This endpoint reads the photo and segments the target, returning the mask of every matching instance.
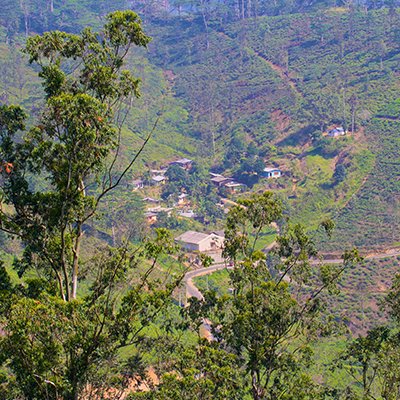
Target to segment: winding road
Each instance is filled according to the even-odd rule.
[[[226,268],[230,268],[224,263],[218,263],[209,267],[196,270],[187,272],[185,275],[183,280],[185,284],[186,288],[186,299],[191,297],[195,297],[200,300],[204,300],[204,297],[198,288],[194,285],[193,278],[194,278],[214,273],[215,272]]]
[[[187,272],[183,280],[185,284],[186,288],[186,300],[191,297],[195,297],[200,300],[203,300],[204,298],[201,292],[195,285],[193,281],[194,278],[214,273],[214,272],[228,268],[233,268],[228,266],[224,263],[218,263],[209,267]],[[395,257],[400,256],[400,249],[391,249],[386,252],[380,254],[374,253],[364,256],[364,260],[374,260],[386,258],[391,257]],[[329,264],[338,264],[344,261],[340,258],[330,259],[316,260],[312,261],[312,264],[316,265],[322,262]],[[274,242],[263,251],[269,251],[275,244]]]
[[[199,300],[203,300],[204,296],[196,286],[193,281],[194,278],[207,275],[226,268],[234,268],[229,266],[225,263],[217,263],[209,267],[187,272],[184,277],[183,282],[185,283],[186,291],[185,305],[188,305],[187,301],[190,297],[194,297]],[[391,249],[386,252],[381,254],[374,253],[364,256],[364,259],[369,260],[381,259],[383,258],[400,256],[400,249]],[[211,322],[207,319],[203,319],[202,327],[200,332],[201,336],[209,341],[213,341],[214,339],[211,330]],[[331,264],[338,264],[344,261],[340,258],[334,258],[332,259],[315,260],[311,263],[315,265],[321,262]],[[266,252],[270,251],[275,246],[276,242],[272,242],[264,251]]]

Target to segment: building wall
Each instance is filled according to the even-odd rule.
[[[221,249],[222,245],[222,238],[217,238],[217,242],[216,240],[216,236],[210,236],[195,244],[191,243],[180,242],[182,247],[186,250],[189,251],[193,251],[208,252],[206,251]]]
[[[222,239],[215,236],[211,236],[207,238],[200,242],[199,246],[199,250],[203,252],[206,251],[221,249],[222,247],[222,242],[221,244]]]
[[[186,243],[182,243],[182,247],[187,250],[190,251],[201,251],[198,244]]]
[[[209,238],[206,238],[199,243],[199,251],[204,252],[204,251],[208,251],[212,249],[211,245],[212,241],[212,237],[207,237]]]

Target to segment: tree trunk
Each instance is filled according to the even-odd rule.
[[[264,391],[262,387],[261,388],[259,382],[258,378],[258,374],[257,371],[252,371],[252,394],[253,400],[262,400],[263,398],[263,393]]]
[[[76,232],[77,236],[75,240],[75,242],[73,250],[73,261],[72,282],[72,286],[71,299],[76,299],[78,282],[79,264],[80,247],[83,234],[82,227],[82,223],[80,222],[79,221],[78,226]]]
[[[346,89],[344,85],[343,84],[343,88],[342,105],[343,119],[343,123],[345,130],[347,129],[346,112]]]
[[[240,19],[240,5],[239,0],[236,0],[235,5],[235,13],[237,17],[237,19]]]
[[[247,17],[250,18],[251,18],[251,12],[252,4],[251,0],[248,0],[247,3]]]
[[[206,49],[209,49],[209,38],[208,25],[206,11],[205,7],[204,0],[201,3],[202,14],[204,26],[205,26],[206,38]]]
[[[75,300],[77,293],[78,279],[79,269],[79,265],[80,247],[83,234],[82,227],[83,222],[78,220],[76,230],[76,236],[73,250],[72,285],[71,298]],[[83,180],[81,180],[79,188],[83,196],[85,196],[85,186]]]

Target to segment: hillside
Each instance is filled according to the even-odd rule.
[[[391,399],[399,392],[400,374],[400,204],[400,1],[344,0],[114,0],[2,0],[0,12],[0,400],[66,399],[263,400]]]
[[[122,168],[160,117],[151,141],[141,156],[130,176],[139,177],[151,168],[158,168],[176,157],[185,156],[200,162],[207,169],[235,177],[252,191],[274,190],[282,195],[295,221],[305,222],[313,228],[326,217],[333,217],[338,227],[331,243],[322,242],[324,251],[337,250],[355,245],[367,248],[381,248],[396,245],[399,226],[398,146],[397,131],[400,56],[399,13],[393,9],[372,10],[349,8],[329,8],[329,2],[318,10],[306,7],[301,15],[289,7],[280,11],[264,8],[258,18],[240,18],[239,22],[234,15],[224,14],[216,7],[208,10],[206,26],[200,9],[188,8],[179,16],[174,12],[166,16],[164,8],[143,8],[139,1],[137,8],[143,12],[147,31],[153,38],[148,51],[129,55],[128,65],[142,80],[142,97],[136,101],[127,117],[122,136]],[[43,94],[34,71],[19,50],[23,44],[24,25],[32,33],[54,28],[77,32],[87,24],[97,27],[108,10],[128,6],[123,1],[110,5],[95,6],[88,2],[67,2],[64,6],[55,5],[54,12],[40,13],[39,8],[15,9],[17,31],[11,29],[4,19],[0,52],[0,89],[2,102],[18,102],[28,109],[39,110]],[[282,168],[285,176],[274,182],[260,179],[255,173],[260,164]],[[342,126],[349,132],[345,137],[331,138],[324,135],[333,126]]]
[[[206,35],[198,20],[165,22],[157,21],[150,26],[155,39],[150,50],[151,60],[163,68],[173,71],[176,94],[186,102],[192,119],[192,133],[203,142],[215,143],[215,154],[211,145],[203,149],[216,167],[224,169],[224,158],[234,157],[228,144],[236,134],[246,143],[255,142],[258,154],[266,163],[279,164],[285,167],[288,179],[275,188],[287,198],[294,218],[314,225],[325,216],[333,216],[338,226],[332,245],[324,244],[325,250],[354,245],[362,247],[383,247],[395,244],[399,226],[398,187],[398,173],[399,169],[396,112],[383,117],[382,109],[392,110],[391,104],[397,104],[399,89],[398,67],[400,60],[400,41],[398,33],[398,14],[390,16],[386,10],[365,13],[334,9],[316,14],[267,17],[232,24],[215,24]],[[330,139],[320,134],[336,124],[341,125],[350,133],[344,138]],[[340,181],[334,177],[338,169],[345,171]],[[238,164],[247,156],[243,153],[237,159]],[[259,184],[256,189],[260,190],[265,187]]]

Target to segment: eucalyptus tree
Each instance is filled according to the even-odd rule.
[[[0,214],[0,228],[9,235],[19,239],[23,249],[21,258],[16,256],[14,265],[21,279],[21,284],[12,283],[2,267],[0,273],[1,303],[9,305],[0,309],[0,324],[3,334],[0,340],[0,363],[7,373],[2,382],[2,389],[10,398],[75,400],[79,398],[102,398],[103,393],[113,388],[128,386],[127,377],[134,378],[133,365],[121,376],[119,349],[134,345],[145,329],[169,300],[176,283],[174,277],[160,285],[152,282],[151,275],[161,254],[175,251],[175,247],[167,231],[158,230],[154,241],[146,240],[137,248],[132,248],[128,240],[119,248],[101,247],[95,257],[86,259],[82,266],[82,242],[85,238],[84,226],[96,217],[99,204],[122,180],[132,166],[149,139],[151,132],[124,168],[116,169],[120,143],[121,125],[135,98],[139,96],[139,80],[122,66],[130,47],[146,47],[150,39],[144,32],[138,15],[130,11],[109,14],[103,30],[97,33],[88,28],[78,35],[55,31],[28,38],[25,51],[38,69],[45,93],[43,110],[30,129],[26,129],[27,116],[20,106],[0,106],[1,205]],[[85,280],[85,291],[79,291],[78,283]]]
[[[20,238],[25,246],[24,257],[19,261],[20,275],[35,263],[56,279],[60,296],[64,300],[74,299],[77,295],[81,243],[84,223],[94,216],[100,200],[119,183],[133,163],[135,157],[121,174],[116,176],[114,166],[119,144],[119,132],[115,112],[120,116],[139,94],[139,80],[127,70],[122,70],[123,61],[132,45],[146,46],[150,40],[142,30],[138,16],[132,12],[116,12],[109,15],[104,31],[97,33],[88,28],[80,36],[56,31],[29,38],[25,50],[30,58],[30,62],[38,65],[46,97],[45,107],[37,123],[18,140],[17,131],[25,131],[26,114],[19,106],[2,106],[0,110],[1,158],[12,166],[11,174],[3,170],[2,202],[13,207],[10,213],[3,207],[0,217],[2,229]],[[46,182],[44,190],[36,189],[32,182]],[[96,179],[101,181],[94,190],[93,185]]]

